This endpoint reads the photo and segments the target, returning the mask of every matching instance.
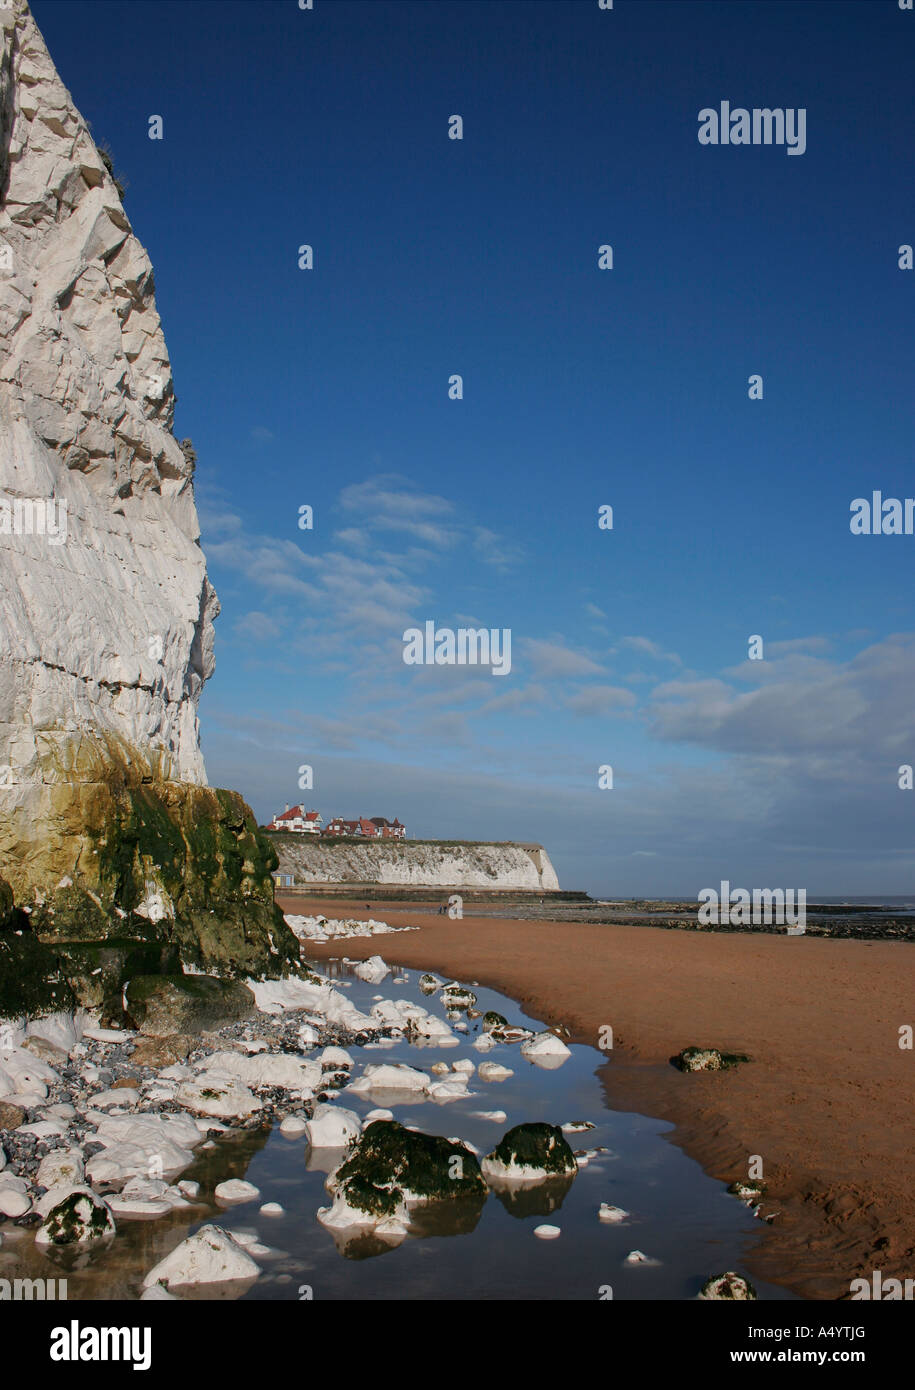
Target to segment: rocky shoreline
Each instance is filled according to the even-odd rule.
[[[480,1012],[474,987],[425,973],[417,980],[419,992],[438,1010],[379,993],[364,1013],[346,997],[346,982],[317,972],[303,960],[301,975],[236,985],[252,996],[244,1017],[194,1033],[173,1031],[188,1022],[188,1001],[161,999],[149,1031],[107,1028],[84,1009],[0,1023],[0,1270],[7,1270],[4,1232],[34,1237],[35,1249],[62,1257],[103,1252],[123,1223],[184,1216],[188,1227],[205,1221],[148,1269],[137,1270],[146,1299],[180,1298],[196,1288],[206,1296],[237,1297],[247,1290],[276,1252],[245,1231],[231,1230],[211,1220],[198,1183],[183,1176],[202,1151],[249,1134],[303,1135],[326,1178],[327,1203],[315,1213],[341,1253],[355,1259],[384,1252],[408,1238],[423,1211],[446,1203],[460,1229],[473,1230],[491,1190],[516,1206],[522,1190],[556,1191],[544,1210],[555,1208],[580,1170],[604,1151],[571,1148],[571,1135],[594,1126],[589,1122],[554,1124],[538,1120],[512,1125],[488,1152],[458,1138],[448,1138],[397,1122],[390,1107],[421,1099],[445,1106],[515,1074],[485,1055],[499,1045],[517,1046],[520,1057],[542,1070],[556,1070],[572,1055],[557,1034],[512,1024],[495,1011]],[[382,922],[294,917],[288,920],[306,956],[311,950],[408,930]],[[435,1061],[426,1071],[402,1062],[368,1062],[368,1052],[396,1046],[399,1040],[445,1049],[466,1041],[480,1060]],[[223,1210],[261,1200],[258,1188],[244,1177],[219,1182],[214,1195]],[[353,966],[353,976],[371,986],[409,983],[376,954]],[[748,1282],[730,1271],[710,1277],[698,1297],[754,1298]],[[629,1213],[602,1202],[594,1221],[625,1225]],[[532,1232],[540,1240],[557,1239],[560,1227],[542,1222]],[[346,1106],[347,1095],[374,1106],[361,1116]],[[477,1118],[505,1124],[505,1111],[477,1112]],[[261,1215],[283,1216],[281,1204],[265,1202]],[[656,1264],[640,1251],[631,1251],[627,1263]]]
[[[613,904],[592,901],[567,903],[551,900],[536,902],[474,905],[473,916],[536,922],[565,922],[598,925],[646,926],[708,934],[733,934],[785,935],[784,925],[751,923],[738,925],[698,922],[696,902]],[[807,917],[805,935],[850,940],[915,940],[915,913],[900,914],[897,910],[878,905],[842,905],[809,903],[806,908]]]

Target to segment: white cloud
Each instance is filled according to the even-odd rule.
[[[603,668],[586,655],[573,650],[560,641],[553,641],[541,639],[524,639],[522,651],[538,676],[544,678],[604,674]]]

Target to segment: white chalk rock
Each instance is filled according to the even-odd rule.
[[[245,1249],[242,1244],[223,1228],[211,1224],[205,1226],[183,1242],[145,1276],[144,1286],[148,1288],[160,1283],[175,1287],[253,1280],[260,1274],[260,1267]]]
[[[601,1203],[598,1214],[601,1221],[612,1224],[620,1224],[629,1218],[630,1213],[621,1208],[611,1204]]]
[[[176,1098],[180,1105],[198,1115],[230,1120],[246,1118],[262,1109],[262,1103],[245,1085],[220,1075],[210,1075],[204,1073],[195,1081],[185,1081],[179,1087]]]
[[[561,1232],[560,1228],[554,1225],[548,1224],[541,1224],[534,1228],[534,1235],[541,1239],[550,1240],[555,1239],[560,1236]]]
[[[53,1150],[42,1159],[38,1169],[36,1180],[38,1185],[47,1189],[64,1184],[75,1186],[82,1184],[85,1178],[85,1169],[83,1156],[80,1150]]]
[[[375,955],[354,967],[353,973],[359,978],[367,983],[378,984],[390,973],[390,969],[380,955]]]
[[[109,1207],[115,1218],[132,1220],[155,1219],[168,1214],[173,1210],[173,1204],[163,1199],[128,1198],[121,1195],[111,1195],[106,1198]]]
[[[0,1185],[0,1214],[11,1219],[16,1219],[25,1215],[31,1210],[31,1200],[25,1193],[21,1192],[10,1186]]]
[[[318,1060],[322,1069],[349,1069],[354,1065],[354,1061],[350,1053],[341,1047],[330,1046],[325,1048]]]
[[[80,1009],[76,1014],[60,1011],[29,1022],[26,1030],[27,1036],[43,1038],[69,1054],[82,1039],[86,1016]]]
[[[468,1091],[468,1077],[464,1074],[451,1074],[447,1080],[431,1083],[428,1088],[427,1093],[430,1099],[438,1103],[447,1103],[466,1098],[474,1093]]]
[[[134,1033],[127,1030],[107,1029],[91,1025],[84,1028],[82,1037],[98,1042],[110,1044],[117,1044],[129,1041],[135,1037]]]
[[[377,1092],[405,1092],[420,1093],[425,1091],[430,1085],[431,1078],[429,1074],[410,1067],[404,1064],[379,1064],[367,1066],[362,1075],[350,1083],[349,1091],[358,1095],[365,1095]]]
[[[523,1042],[520,1049],[523,1056],[536,1065],[545,1069],[555,1069],[562,1065],[571,1055],[570,1049],[551,1032],[544,1031]]]
[[[354,1112],[329,1104],[318,1104],[311,1119],[306,1122],[306,1133],[313,1149],[329,1149],[346,1147],[361,1135],[362,1127],[360,1119]]]
[[[27,1050],[18,1048],[10,1052],[4,1053],[2,1057],[2,1067],[5,1074],[12,1082],[12,1088],[7,1094],[35,1094],[46,1098],[48,1084],[56,1084],[60,1079],[58,1073],[49,1065],[42,1061]]]
[[[73,1189],[48,1211],[34,1238],[38,1246],[66,1244],[89,1244],[113,1235],[116,1229],[109,1207],[99,1196],[87,1187]]]
[[[218,1184],[214,1190],[214,1194],[217,1201],[228,1204],[239,1204],[254,1200],[260,1196],[260,1190],[252,1183],[239,1179],[231,1179]]]
[[[101,1110],[117,1107],[127,1107],[136,1106],[140,1100],[139,1091],[134,1088],[121,1087],[100,1092],[92,1095],[92,1105]]]
[[[495,1062],[480,1062],[477,1071],[480,1080],[487,1082],[502,1082],[514,1074],[513,1070]]]
[[[285,1053],[246,1055],[234,1052],[219,1052],[206,1057],[200,1065],[204,1074],[202,1078],[221,1076],[240,1081],[245,1087],[268,1086],[297,1091],[311,1090],[321,1081],[322,1065],[316,1060]]]

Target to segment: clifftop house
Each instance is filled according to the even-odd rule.
[[[405,826],[395,817],[394,821],[389,821],[382,817],[373,817],[370,822],[376,829],[375,833],[384,838],[406,838]]]
[[[388,821],[385,817],[363,818],[349,821],[336,816],[325,825],[318,811],[306,811],[303,805],[297,805],[290,808],[287,804],[286,811],[275,816],[265,829],[317,835],[374,838],[406,838],[406,828],[397,818]]]
[[[322,832],[323,820],[318,811],[306,811],[303,804],[291,807],[287,805],[285,811],[275,816],[266,828],[270,830],[284,830],[316,835]]]

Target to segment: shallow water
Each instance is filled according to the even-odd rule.
[[[569,1182],[489,1195],[482,1203],[448,1204],[413,1215],[421,1225],[397,1247],[366,1236],[341,1249],[315,1218],[318,1207],[331,1204],[323,1180],[341,1155],[324,1151],[310,1155],[307,1141],[265,1129],[222,1140],[199,1155],[182,1176],[200,1181],[202,1205],[155,1221],[119,1221],[116,1240],[92,1255],[39,1254],[31,1232],[4,1225],[0,1278],[66,1276],[69,1298],[104,1299],[139,1296],[144,1275],[182,1239],[207,1221],[254,1234],[276,1253],[257,1257],[264,1273],[246,1292],[209,1286],[196,1296],[256,1299],[693,1299],[707,1277],[730,1268],[748,1277],[742,1255],[764,1232],[748,1209],[663,1136],[672,1126],[643,1116],[606,1110],[597,1072],[605,1057],[591,1048],[578,1045],[558,1070],[542,1070],[523,1058],[518,1044],[498,1045],[484,1054],[470,1047],[481,1020],[473,1020],[459,1047],[418,1046],[402,1041],[383,1049],[347,1047],[358,1065],[403,1062],[426,1072],[434,1061],[491,1060],[513,1069],[515,1075],[498,1084],[471,1079],[471,1096],[445,1105],[412,1097],[404,1104],[340,1092],[339,1103],[359,1114],[386,1105],[401,1123],[472,1143],[485,1155],[509,1128],[522,1121],[593,1121],[595,1129],[565,1135],[573,1150],[607,1147]],[[364,984],[343,961],[324,961],[317,967],[344,987],[355,1006],[368,1013],[375,996],[414,1000],[433,1012],[443,1012],[437,995],[424,996],[418,987],[419,972],[407,972],[408,984]],[[226,1208],[214,1202],[213,1188],[228,1177],[244,1177],[261,1189],[259,1200]],[[474,986],[480,1012],[492,1009],[536,1031],[542,1026],[497,992]],[[628,1222],[615,1226],[598,1221],[599,1203],[609,1202],[632,1213]],[[789,1299],[793,1294],[752,1279],[760,1299]],[[561,1228],[558,1239],[541,1240],[532,1231],[545,1221]],[[658,1263],[631,1267],[623,1261],[635,1249]],[[282,1217],[261,1216],[259,1206],[278,1201],[286,1211]],[[504,1122],[474,1118],[474,1110],[505,1110]]]

